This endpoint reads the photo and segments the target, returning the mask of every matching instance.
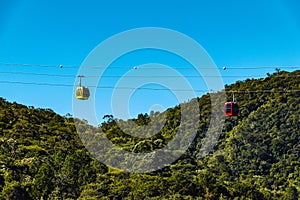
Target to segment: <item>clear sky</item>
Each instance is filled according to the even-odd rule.
[[[37,64],[58,66],[61,64],[65,66],[80,66],[88,55],[99,43],[116,34],[130,29],[146,27],[161,27],[178,31],[192,38],[203,46],[218,67],[227,66],[227,70],[219,72],[224,76],[223,83],[231,83],[235,81],[258,76],[263,76],[268,72],[274,72],[275,66],[300,66],[300,2],[296,0],[253,0],[249,1],[231,0],[224,1],[220,0],[203,1],[199,0],[154,0],[150,1],[134,0],[120,1],[112,0],[79,1],[69,0],[64,1],[50,0],[35,1],[31,0],[0,0],[0,63]],[[69,87],[0,83],[0,96],[10,101],[14,101],[30,106],[45,108],[50,108],[60,114],[72,113],[73,87]],[[71,75],[77,76],[77,68],[45,68],[33,66],[20,67],[13,65],[9,66],[0,64],[0,81],[42,83],[73,85],[76,80],[72,77],[57,77],[19,74],[14,72]],[[158,91],[138,90],[131,98],[129,104],[130,115],[135,116],[139,113],[149,112],[151,108],[161,109],[176,105],[178,103],[171,91]],[[114,64],[128,67],[121,71],[107,71],[106,75],[114,75],[121,76],[131,70],[133,66],[145,63],[158,63],[167,64],[175,68],[186,64],[182,60],[175,63],[175,58],[165,53],[148,50],[118,59]],[[96,112],[99,117],[105,114],[111,114],[109,97],[112,92],[107,89],[97,90]],[[105,85],[113,85],[119,80],[115,77],[103,83]],[[261,67],[261,69],[246,70],[242,67]],[[194,89],[199,89],[195,83],[191,80]],[[186,75],[192,75],[185,72],[180,72]],[[100,98],[105,95],[106,101]],[[274,68],[264,68],[264,66],[270,66]],[[229,79],[229,75],[237,76]],[[241,67],[241,70],[231,69]]]

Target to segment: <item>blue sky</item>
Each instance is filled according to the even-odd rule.
[[[231,83],[237,80],[246,78],[238,77],[228,78],[229,75],[253,77],[257,75],[264,75],[268,72],[273,72],[276,66],[300,66],[300,3],[296,0],[236,1],[238,0],[218,1],[214,0],[210,1],[191,0],[187,1],[167,0],[140,1],[135,0],[125,1],[68,1],[44,0],[40,1],[26,0],[13,1],[9,0],[0,0],[0,63],[29,63],[49,65],[80,66],[88,55],[99,43],[116,34],[131,29],[145,27],[161,27],[178,31],[194,39],[205,48],[218,67],[227,66],[227,70],[219,72],[224,76],[223,83]],[[37,107],[50,108],[62,115],[72,112],[73,87],[61,87],[0,83],[0,96],[8,100]],[[5,81],[12,81],[42,83],[74,84],[76,80],[71,77],[52,77],[11,74],[1,74],[1,72],[17,72],[77,75],[77,69],[69,68],[42,68],[31,66],[23,67],[0,65],[0,80]],[[152,106],[157,104],[164,108],[176,105],[176,99],[170,90],[157,92],[140,90],[136,92],[130,101],[130,112],[132,116],[149,111]],[[107,75],[122,75],[131,69],[137,64],[154,62],[168,64],[172,67],[180,67],[184,62],[179,60],[175,64],[172,56],[152,51],[144,51],[118,60],[115,64],[129,66],[122,71],[106,71]],[[96,106],[97,115],[110,114],[109,96],[111,91],[104,91],[96,91],[99,101]],[[261,69],[249,70],[230,70],[231,67],[261,67]],[[105,85],[114,84],[117,80],[108,80]],[[190,80],[194,89],[198,89],[196,85]],[[274,66],[274,68],[263,68],[263,66]],[[101,99],[102,94],[106,96],[106,100]]]

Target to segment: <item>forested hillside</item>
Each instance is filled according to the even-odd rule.
[[[234,91],[240,107],[240,113],[238,117],[226,118],[224,127],[215,127],[223,130],[213,151],[204,157],[199,156],[203,139],[209,126],[211,110],[209,93],[191,101],[198,101],[200,113],[193,109],[188,111],[192,114],[199,114],[199,122],[188,121],[188,126],[197,126],[197,135],[188,150],[176,161],[160,170],[148,173],[127,173],[99,163],[84,147],[76,131],[74,120],[71,116],[59,116],[49,109],[39,109],[5,101],[0,98],[0,199],[178,199],[298,199],[300,191],[300,94],[300,71],[288,72],[277,72],[264,78],[239,81],[234,84],[226,86],[225,91]],[[105,121],[97,127],[92,127],[84,121],[80,121],[80,127],[88,133],[102,129],[105,135],[115,144],[128,151],[135,152],[148,152],[164,147],[173,137],[180,124],[180,110],[181,104],[173,108],[170,108],[163,113],[152,113],[152,119],[161,119],[160,115],[166,115],[166,120],[164,126],[158,133],[146,139],[133,137],[125,133],[117,126],[117,122],[123,124],[126,130],[135,131],[128,122],[113,118],[113,116],[105,116]],[[140,114],[137,118],[130,120],[142,127],[150,122],[149,114]],[[228,100],[232,99],[232,93],[227,92]],[[224,102],[220,102],[220,113]],[[129,161],[124,160],[122,164],[127,165]],[[189,106],[189,102],[184,105]]]

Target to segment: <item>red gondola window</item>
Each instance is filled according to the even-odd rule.
[[[233,103],[232,106],[232,116],[237,116],[239,111],[239,108],[237,104],[235,103]]]
[[[226,104],[225,109],[226,114],[227,113],[231,113],[231,104]]]

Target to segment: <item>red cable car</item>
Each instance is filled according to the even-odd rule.
[[[239,111],[239,107],[237,103],[238,102],[226,102],[224,105],[224,112],[225,116],[231,117],[232,116],[238,116]]]
[[[233,95],[233,100],[230,102],[226,102],[224,105],[224,112],[225,116],[229,117],[234,116],[238,116],[239,111],[239,107],[234,96],[234,93]]]

